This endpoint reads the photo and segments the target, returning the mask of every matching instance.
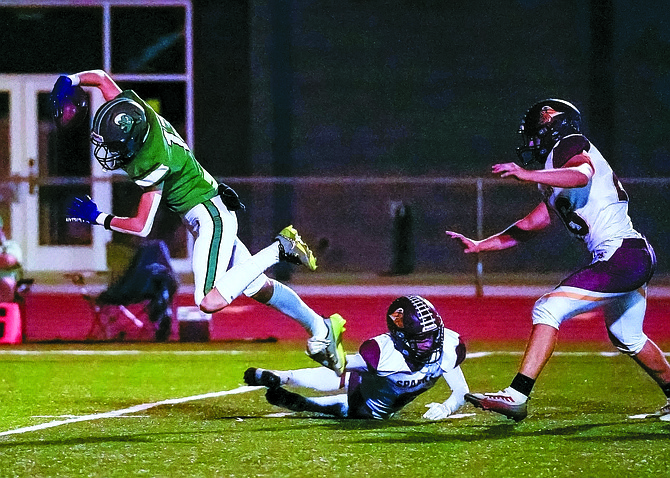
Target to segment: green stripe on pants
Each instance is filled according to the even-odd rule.
[[[214,288],[217,267],[219,254],[219,249],[221,244],[223,231],[223,222],[218,209],[209,199],[203,203],[212,220],[213,226],[213,231],[209,251],[207,257],[207,269],[204,284],[204,293],[205,295]]]

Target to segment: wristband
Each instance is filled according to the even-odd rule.
[[[111,214],[104,213],[100,213],[96,219],[96,223],[103,226],[105,229],[110,230],[111,228],[111,222],[112,220],[115,216]]]
[[[70,75],[68,75],[68,77],[71,81],[72,82],[72,86],[77,86],[79,85],[81,80],[80,79],[78,75],[74,74]]]
[[[111,222],[112,220],[115,216],[111,214],[108,214],[106,218],[105,216],[103,227],[108,230],[111,230]]]

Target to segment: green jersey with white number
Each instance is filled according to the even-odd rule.
[[[184,214],[195,206],[217,195],[217,182],[197,161],[185,142],[168,122],[158,114],[132,90],[126,90],[119,95],[131,99],[141,105],[145,112],[149,126],[146,139],[140,150],[130,162],[123,167],[132,180],[144,189],[162,184],[162,201],[170,209],[180,214]]]

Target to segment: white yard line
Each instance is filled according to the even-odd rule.
[[[121,417],[127,414],[135,413],[163,405],[173,405],[187,402],[243,393],[259,389],[264,387],[256,387],[244,386],[231,390],[209,393],[185,397],[165,400],[157,402],[136,405],[128,408],[106,412],[75,417],[62,420],[57,420],[32,426],[0,432],[0,436],[5,436],[24,433],[46,429],[68,424],[73,423],[96,420],[107,418],[114,418]]]
[[[25,350],[10,348],[4,349],[0,348],[0,355],[36,356],[43,355],[61,355],[94,356],[99,355],[103,356],[148,355],[240,355],[252,353],[256,355],[269,352],[259,350],[250,351],[234,350],[160,350],[156,351],[148,350],[81,350],[77,349],[65,350]],[[555,351],[552,356],[593,356],[614,357],[622,354],[615,351],[597,351],[569,352]],[[518,356],[523,355],[523,351],[485,351],[481,352],[470,352],[466,354],[468,359],[484,357],[494,355],[499,355]],[[670,352],[666,352],[665,355],[670,357]]]

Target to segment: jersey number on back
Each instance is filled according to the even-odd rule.
[[[177,134],[172,132],[171,127],[162,117],[159,117],[159,121],[161,122],[163,135],[170,146],[175,144],[181,147],[186,151],[190,151],[189,147],[183,139]]]

